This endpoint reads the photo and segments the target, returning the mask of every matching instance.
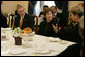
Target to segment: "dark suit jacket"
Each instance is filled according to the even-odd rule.
[[[79,24],[78,24],[74,26],[73,25],[72,23],[70,26],[62,27],[62,28],[58,33],[58,37],[62,39],[75,42],[80,43],[82,42],[82,40],[80,36],[78,31],[79,29]]]
[[[32,18],[29,14],[25,14],[25,16],[23,20],[23,23],[21,29],[23,29],[27,27],[29,27],[33,29],[34,27],[34,21],[33,16]],[[15,19],[15,23],[14,24],[15,28],[20,26],[20,18],[21,20],[20,16],[16,16]]]
[[[7,24],[7,20],[5,16],[1,13],[1,20],[0,24],[1,22],[1,27],[5,27],[4,28],[8,27]]]
[[[54,19],[55,19],[58,25],[58,26],[63,27],[67,25],[67,20],[65,16],[61,13],[57,13],[56,17],[54,14],[53,20]]]
[[[44,15],[44,11],[42,11],[41,13],[40,11],[39,17],[42,15]]]
[[[15,15],[18,16],[19,15],[16,9],[15,11]]]
[[[50,21],[52,22],[47,23],[46,19],[42,22],[41,23],[39,27],[39,29],[37,33],[37,34],[46,36],[50,37],[48,36],[57,37],[57,35],[54,30],[52,24],[56,25],[56,21],[54,20]]]

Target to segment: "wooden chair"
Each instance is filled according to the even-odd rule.
[[[35,33],[37,33],[39,29],[38,24],[38,17],[34,15],[32,15],[33,18],[35,22],[34,25],[35,25],[33,31],[35,31]]]
[[[14,24],[15,16],[14,14],[9,14],[7,17],[7,23],[10,29],[11,27],[13,29],[14,28]]]

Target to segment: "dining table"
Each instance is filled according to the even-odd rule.
[[[80,54],[79,53],[79,48],[77,47],[79,47],[76,42],[66,41],[68,40],[63,40],[58,37],[54,38],[55,37],[49,37],[41,35],[38,35],[34,33],[34,30],[31,35],[30,33],[30,35],[25,37],[26,36],[22,37],[22,45],[15,45],[15,38],[13,36],[13,30],[10,28],[1,28],[1,56],[66,56],[70,54],[71,55],[75,55],[76,52],[78,52],[76,55]],[[2,36],[3,35],[4,35],[4,33],[6,37],[3,41]]]

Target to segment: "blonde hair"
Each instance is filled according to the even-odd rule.
[[[76,15],[77,14],[80,18],[83,14],[83,9],[77,6],[73,7],[70,11],[72,14]]]

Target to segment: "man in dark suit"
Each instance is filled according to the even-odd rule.
[[[53,20],[54,18],[57,22],[59,27],[61,24],[60,20],[64,17],[63,16],[61,12],[60,14],[57,10],[57,7],[56,6],[52,6],[51,8],[53,16]]]
[[[5,28],[8,27],[7,23],[7,19],[3,14],[1,10],[1,17],[0,22],[1,20],[0,24],[1,22],[1,27]],[[1,4],[2,6],[2,2],[1,0]]]
[[[43,11],[40,12],[39,17],[44,17],[42,18],[46,17],[44,15],[47,10],[49,7],[46,5],[43,6]]]
[[[56,6],[52,6],[51,8],[53,16],[53,18],[57,17],[58,18],[62,17],[59,15],[62,13],[58,13],[57,8]]]
[[[2,13],[1,11],[1,27],[5,28],[9,26],[7,26],[7,19],[6,18]]]
[[[15,19],[15,23],[14,24],[15,28],[17,27],[21,27],[19,28],[23,29],[27,27],[30,27],[32,30],[34,27],[34,20],[30,15],[26,13],[23,6],[21,6],[18,8],[18,12],[19,16],[16,16]]]
[[[56,6],[59,10],[61,14],[60,13],[59,17],[60,15],[59,26],[63,27],[67,26],[68,16],[69,15],[68,8],[68,1],[61,1],[63,2],[59,1],[55,1],[55,4]]]
[[[16,11],[15,9],[15,14],[16,16],[20,14],[18,14],[18,9],[21,5],[18,4],[17,7]]]

